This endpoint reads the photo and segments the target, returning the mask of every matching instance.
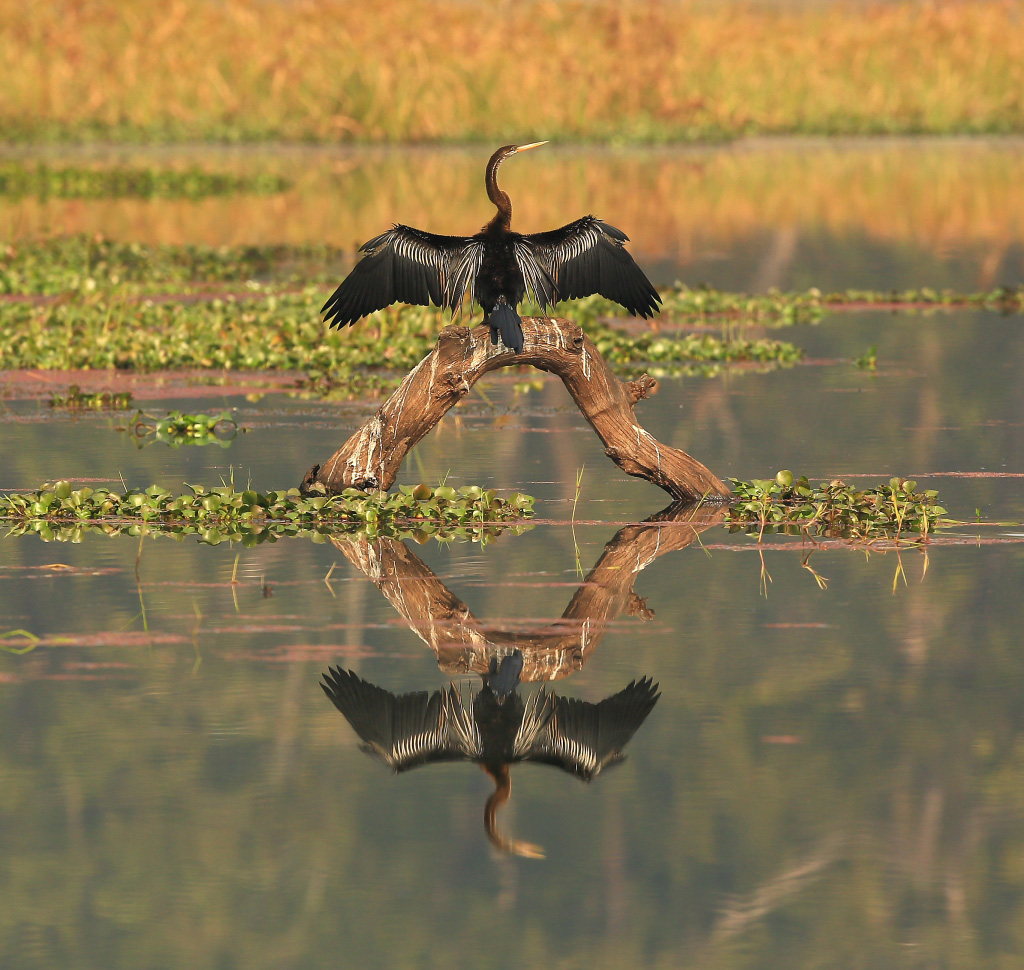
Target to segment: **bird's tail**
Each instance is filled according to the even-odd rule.
[[[520,317],[513,308],[504,303],[498,303],[486,318],[490,328],[491,344],[497,344],[499,335],[503,344],[516,353],[522,352],[524,340]]]

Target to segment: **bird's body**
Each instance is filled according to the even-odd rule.
[[[447,307],[455,314],[465,295],[482,307],[494,343],[498,338],[516,353],[524,348],[518,306],[529,295],[542,309],[560,301],[597,293],[621,304],[629,313],[647,318],[657,312],[660,297],[624,247],[627,235],[590,215],[552,231],[523,235],[511,230],[512,207],[508,195],[497,186],[496,172],[503,159],[537,146],[543,143],[499,148],[488,162],[485,179],[488,196],[497,208],[496,216],[479,232],[469,237],[443,236],[399,225],[362,245],[364,255],[322,308],[331,326],[352,325],[363,316],[396,302]]]

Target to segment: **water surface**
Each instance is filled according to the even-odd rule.
[[[637,416],[658,439],[690,451],[721,476],[766,477],[778,470],[872,484],[899,473],[939,491],[952,516],[973,521],[927,549],[896,552],[745,537],[714,524],[633,526],[666,504],[658,488],[620,474],[556,380],[524,393],[511,378],[491,378],[411,454],[399,481],[475,483],[536,494],[538,521],[530,531],[481,545],[281,541],[247,550],[166,539],[88,536],[78,545],[0,538],[0,632],[29,631],[0,641],[1,966],[8,967],[728,967],[1006,967],[1019,963],[1024,892],[1024,602],[1024,447],[1020,319],[963,311],[931,315],[852,313],[784,333],[806,350],[807,362],[785,371],[666,381]],[[542,187],[573,185],[572,172],[616,172],[590,206],[582,181],[565,207],[608,214],[636,195],[619,182],[665,180],[664,228],[627,208],[638,251],[665,254],[666,265],[723,269],[717,283],[751,288],[788,197],[799,242],[769,282],[780,284],[986,286],[980,253],[998,251],[1009,272],[1021,222],[993,204],[987,222],[977,207],[1015,181],[1020,153],[955,143],[707,150],[691,175],[671,155],[555,154],[537,176],[508,168],[524,220],[550,218]],[[491,645],[561,635],[563,651],[529,657],[555,693],[597,702],[644,675],[658,682],[662,696],[615,766],[587,784],[542,765],[512,768],[512,799],[497,815],[502,833],[544,846],[543,861],[497,855],[484,835],[483,806],[494,785],[471,764],[432,765],[396,777],[365,754],[317,684],[327,665],[341,666],[393,692],[480,684],[470,670]],[[0,489],[32,488],[56,478],[176,488],[230,477],[266,489],[292,486],[366,417],[371,408],[232,392],[145,400],[147,411],[231,408],[248,430],[227,448],[137,448],[110,415],[67,416],[10,386],[3,399]],[[336,186],[322,212],[295,197],[251,202],[250,223],[232,223],[220,205],[18,203],[0,211],[32,230],[59,223],[134,237],[224,241],[317,238],[346,187],[366,183],[352,235],[370,235],[417,198],[409,159],[386,155],[390,182],[359,159],[328,164],[314,152],[311,178]],[[865,186],[906,184],[907,203],[961,181],[976,187],[946,211],[965,213],[943,243],[932,224],[895,209],[888,194],[844,217]],[[425,576],[466,608],[461,621],[434,628],[409,605]],[[431,170],[442,187],[476,177],[476,154],[453,152]],[[431,630],[476,643],[478,654],[434,652]],[[851,191],[817,189],[818,170],[844,173]],[[870,344],[878,348],[875,374],[851,364]],[[271,204],[298,206],[272,235]],[[787,151],[803,180],[791,185],[778,173]],[[719,208],[709,207],[707,185],[720,186]],[[408,222],[428,223],[412,204]]]

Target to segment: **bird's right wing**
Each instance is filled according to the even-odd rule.
[[[474,238],[438,235],[402,225],[398,225],[364,244],[360,249],[364,255],[327,301],[321,311],[332,327],[351,325],[364,316],[397,302],[427,306],[433,304],[457,311],[467,290],[472,301],[475,277],[483,256],[483,244]]]
[[[522,756],[526,760],[550,764],[590,781],[605,767],[623,759],[622,750],[650,713],[659,698],[658,685],[646,677],[628,684],[623,690],[595,704],[571,698],[551,696],[554,706],[553,714]]]
[[[621,305],[631,314],[645,318],[656,314],[662,299],[623,245],[629,239],[621,230],[592,216],[586,216],[555,230],[525,235],[516,243],[515,255],[528,289],[542,307],[564,300],[582,297],[597,293]]]
[[[454,687],[429,694],[425,691],[397,695],[359,678],[355,673],[338,668],[330,668],[320,686],[363,741],[364,750],[399,772],[437,761],[471,760],[479,754],[480,738],[474,721],[463,705]]]

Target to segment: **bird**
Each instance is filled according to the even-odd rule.
[[[517,354],[525,345],[517,306],[529,295],[543,310],[562,300],[598,294],[623,306],[631,315],[653,318],[662,300],[624,246],[629,237],[619,229],[591,215],[546,232],[523,234],[511,231],[512,205],[508,195],[497,186],[498,167],[508,157],[548,144],[544,141],[498,148],[487,163],[485,181],[488,196],[498,212],[476,235],[463,237],[440,235],[399,224],[363,244],[359,251],[364,254],[327,301],[321,311],[331,327],[350,326],[363,317],[396,302],[444,307],[456,314],[466,294],[483,309],[492,344],[502,343]]]
[[[496,810],[511,796],[509,765],[525,761],[552,765],[589,783],[603,770],[624,760],[622,750],[653,709],[659,697],[658,684],[647,677],[631,681],[623,690],[597,703],[557,696],[543,688],[523,699],[517,691],[523,666],[523,654],[517,649],[500,660],[492,658],[481,689],[466,696],[453,684],[442,690],[394,694],[341,668],[329,668],[320,686],[362,740],[361,749],[399,773],[429,764],[448,761],[476,761],[496,784],[484,810],[485,831],[491,843],[501,851],[537,859],[544,855],[538,846],[502,837],[497,831]]]

